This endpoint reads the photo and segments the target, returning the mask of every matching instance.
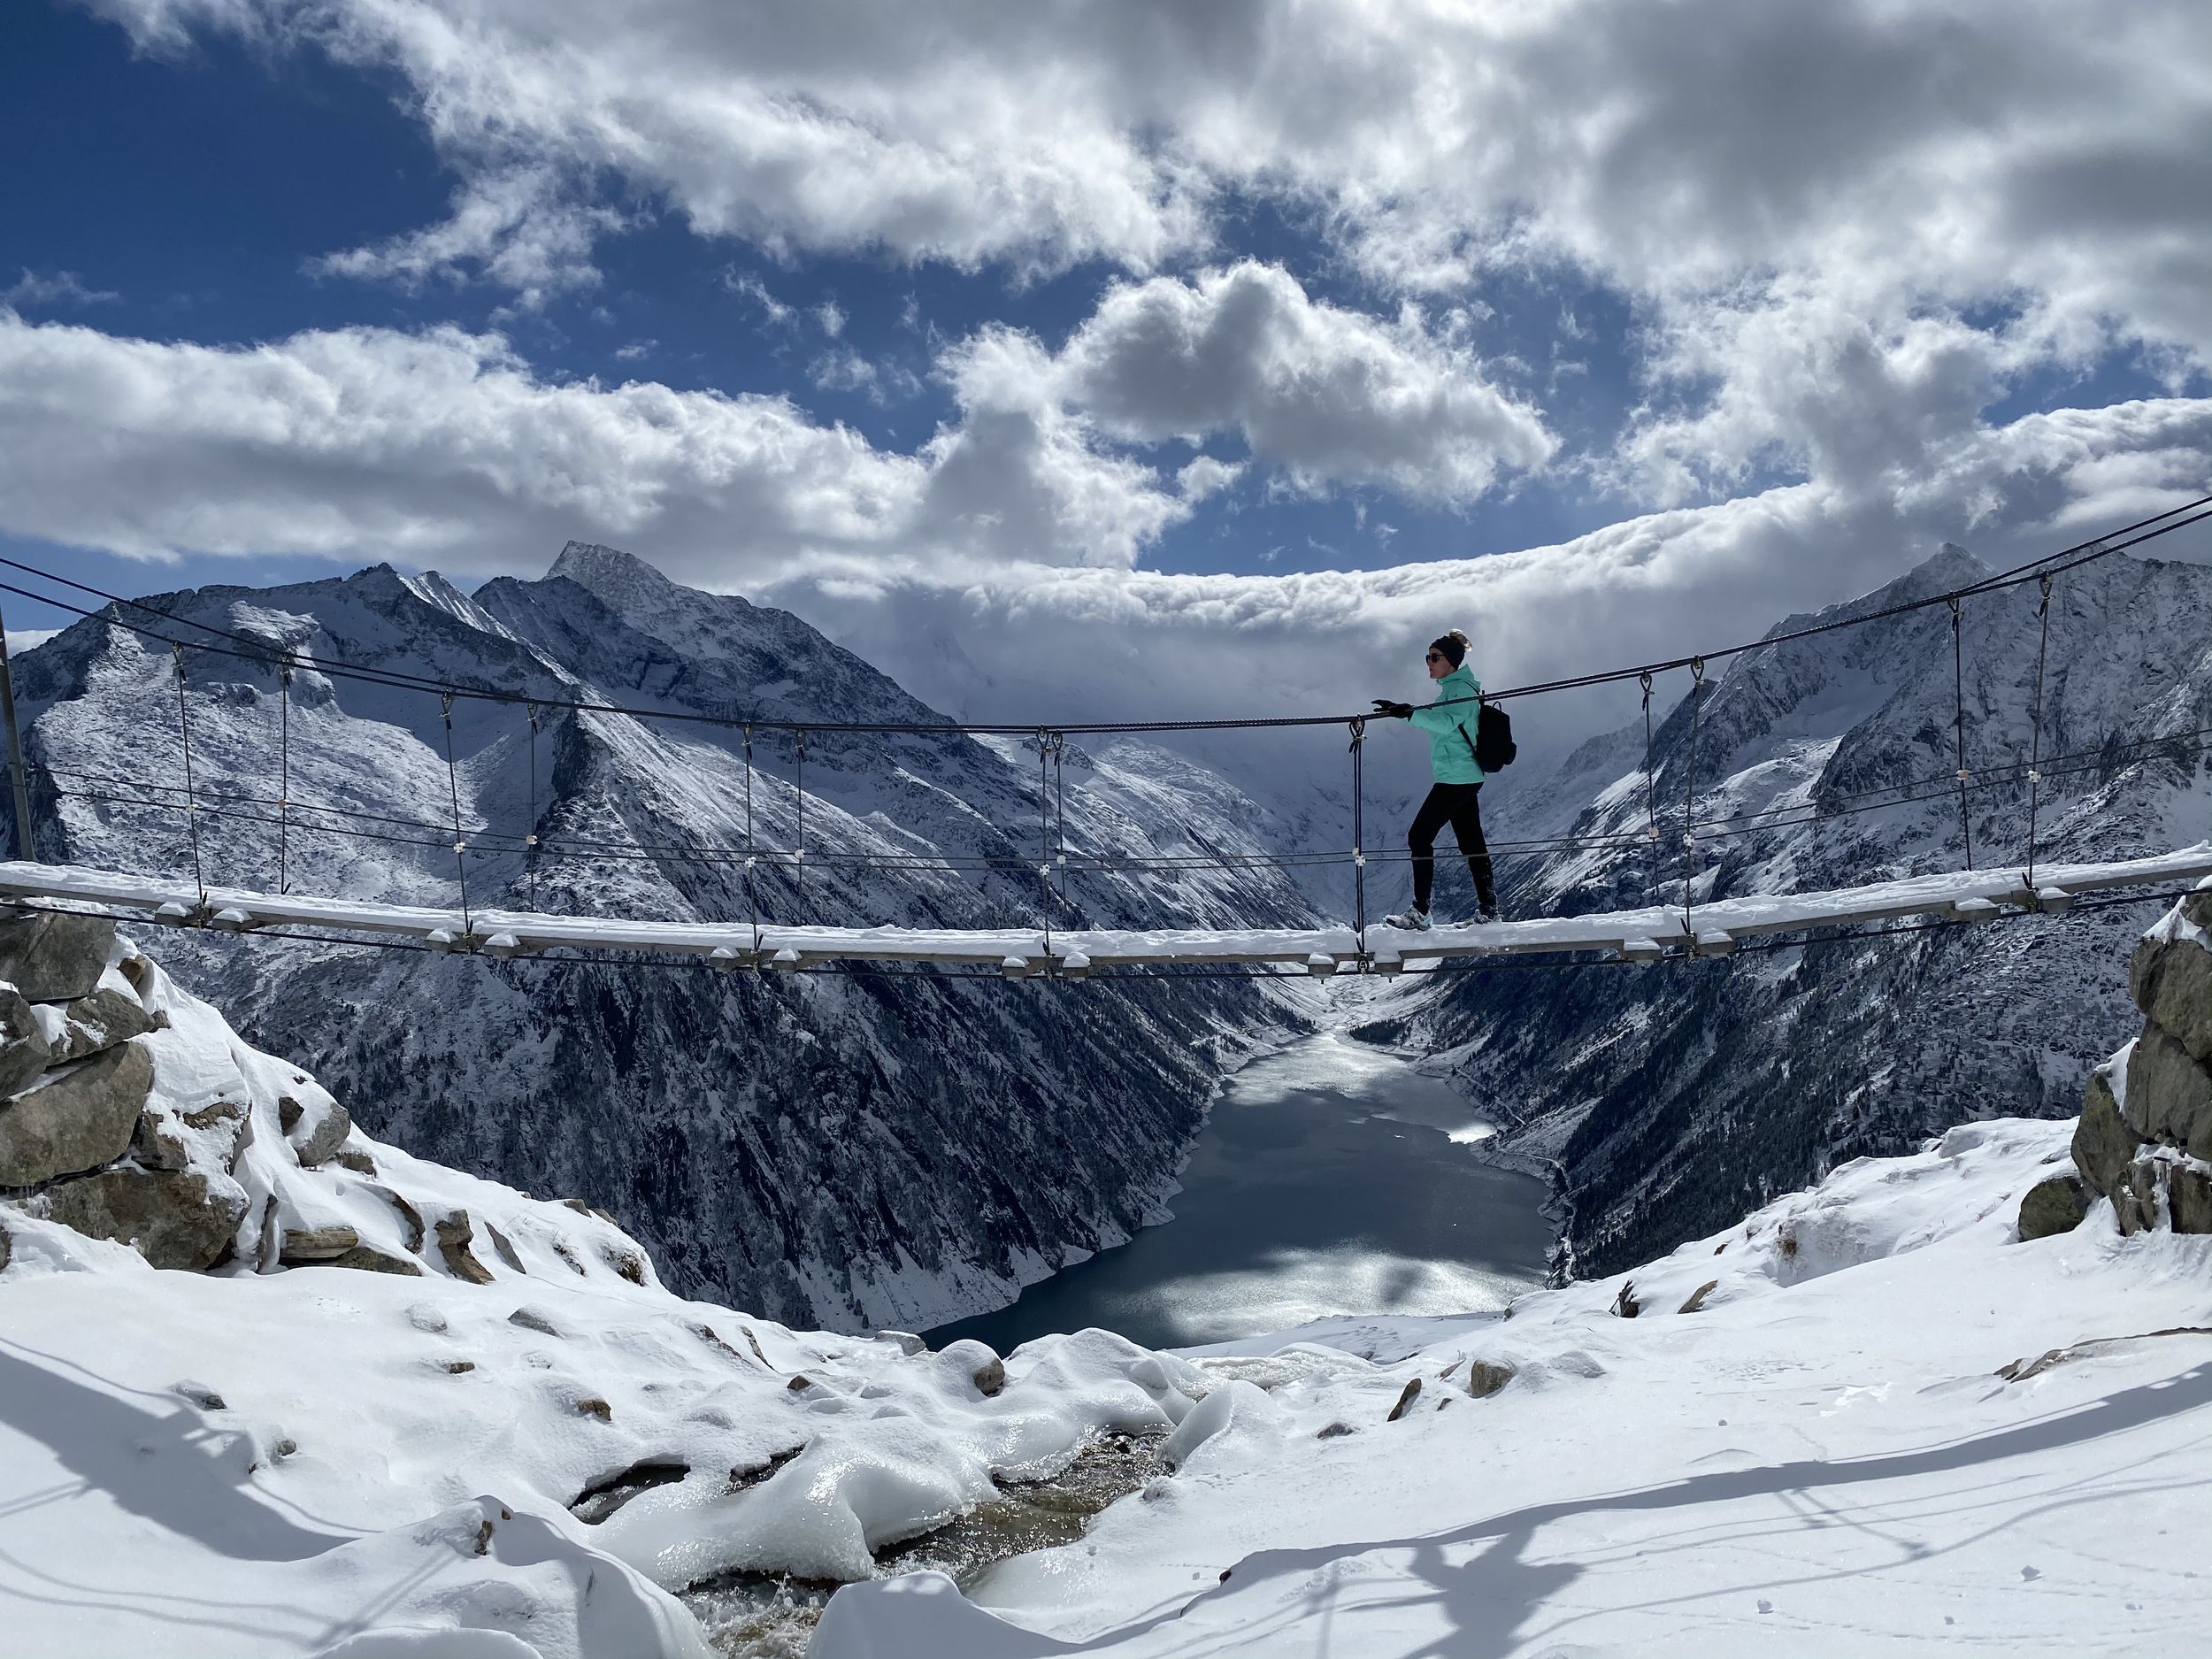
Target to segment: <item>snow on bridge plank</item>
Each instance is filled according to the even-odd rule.
[[[589,918],[488,910],[458,910],[211,887],[204,892],[188,880],[0,860],[0,897],[96,903],[142,913],[158,922],[250,928],[287,927],[393,934],[508,955],[556,949],[682,953],[751,964],[790,951],[801,964],[849,959],[1001,967],[1011,958],[1035,964],[1086,957],[1090,967],[1178,963],[1287,964],[1315,972],[1323,958],[1356,965],[1363,957],[1361,936],[1348,926],[1302,930],[931,930]],[[2032,890],[2018,867],[1937,873],[1849,888],[1784,895],[1747,895],[1696,904],[1686,918],[1680,905],[1411,931],[1371,925],[1365,932],[1364,956],[1390,967],[1417,960],[1600,951],[1647,960],[1654,944],[1715,955],[1737,938],[1922,916],[1968,918],[1994,907],[2062,909],[2054,896],[2212,878],[2212,841],[2157,856],[2092,864],[2041,865]]]

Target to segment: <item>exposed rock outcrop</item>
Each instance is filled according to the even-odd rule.
[[[247,1207],[242,1194],[219,1192],[200,1171],[158,1171],[122,1165],[52,1187],[36,1202],[42,1214],[89,1236],[132,1244],[155,1267],[197,1271],[211,1266],[227,1256]]]
[[[49,911],[32,911],[0,918],[0,979],[12,984],[27,1001],[36,1002],[67,1002],[91,995],[102,976],[115,942],[116,923],[107,918]]]
[[[0,1186],[31,1187],[64,1176],[93,1171],[122,1156],[129,1146],[153,1083],[152,1064],[144,1048],[125,1044],[69,1068],[45,1072],[39,1083],[0,1106]]]
[[[2146,1018],[2139,1036],[2091,1074],[2072,1146],[2075,1165],[2088,1192],[2110,1199],[2124,1234],[2165,1225],[2181,1233],[2212,1233],[2212,887],[2201,887],[2185,899],[2144,936],[2130,960],[2129,991]],[[2064,1231],[2080,1219],[2063,1219],[2068,1205],[2055,1180],[2040,1183],[2024,1200],[2019,1229],[2024,1239]]]

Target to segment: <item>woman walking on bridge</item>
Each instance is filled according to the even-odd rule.
[[[1479,796],[1485,773],[1477,758],[1480,685],[1464,664],[1469,638],[1456,627],[1432,642],[1426,653],[1427,672],[1437,684],[1436,701],[1425,708],[1384,699],[1373,700],[1377,714],[1408,720],[1429,734],[1434,784],[1409,829],[1414,888],[1412,909],[1386,918],[1386,926],[1418,931],[1428,929],[1434,870],[1433,847],[1437,833],[1448,823],[1467,861],[1475,886],[1480,922],[1494,922],[1498,917],[1492,865],[1479,818]]]

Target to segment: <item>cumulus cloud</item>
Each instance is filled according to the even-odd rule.
[[[1230,488],[1245,471],[1244,464],[1225,462],[1210,456],[1201,455],[1181,467],[1177,473],[1178,488],[1185,500],[1195,503]]]
[[[360,255],[357,267],[410,278],[471,258],[529,293],[589,277],[582,204],[597,180],[664,204],[703,235],[741,238],[779,257],[873,250],[897,259],[1053,271],[1095,258],[1142,276],[1215,250],[1228,202],[1272,201],[1321,226],[1351,265],[1388,289],[1466,291],[1502,270],[1567,276],[1624,295],[1656,327],[1653,411],[1635,434],[1628,473],[1678,493],[1730,475],[1764,443],[1790,443],[1757,316],[1778,310],[1816,359],[1913,355],[1915,323],[2005,336],[1993,355],[2064,361],[2101,349],[2142,349],[2179,380],[2212,361],[2212,220],[2185,207],[2212,194],[2212,11],[2192,0],[1942,0],[1777,6],[1765,0],[1575,0],[1492,7],[1150,0],[1041,9],[943,0],[888,8],[848,0],[785,8],[658,0],[611,31],[589,0],[91,0],[151,50],[221,30],[394,74],[442,154],[472,181],[450,224]],[[542,223],[495,206],[538,168],[559,179]],[[1896,363],[1855,389],[1914,405],[1930,388]],[[1707,372],[1679,376],[1694,345]]]
[[[1187,280],[1165,277],[1114,287],[1049,366],[1060,396],[1118,437],[1142,442],[1232,430],[1297,485],[1311,490],[1339,483],[1379,483],[1415,498],[1460,505],[1483,495],[1503,469],[1532,469],[1548,460],[1557,443],[1537,411],[1497,389],[1471,350],[1429,333],[1411,310],[1394,324],[1311,300],[1295,278],[1279,267],[1247,261]]]
[[[655,384],[548,383],[495,337],[442,328],[415,335],[373,327],[306,334],[258,348],[217,348],[117,338],[79,326],[35,326],[0,310],[0,498],[12,533],[148,557],[181,549],[218,554],[278,550],[427,563],[461,558],[492,568],[533,568],[569,534],[726,545],[735,525],[763,562],[806,551],[876,545],[910,519],[926,480],[914,459],[879,453],[849,430],[817,424],[783,398],[677,391]]]

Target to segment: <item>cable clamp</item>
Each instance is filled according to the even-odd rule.
[[[2031,769],[2026,774],[2026,780],[2033,784],[2039,784],[2043,780],[2043,775],[2038,771]]]
[[[463,841],[457,841],[453,849],[457,855],[465,854],[466,850],[466,843]]]
[[[526,836],[526,847],[535,848],[540,844],[539,838],[534,833]]]
[[[1356,868],[1363,868],[1365,862],[1364,851],[1356,848],[1353,852],[1353,861]]]
[[[1956,780],[1962,784],[1970,780],[1972,774],[1969,769],[1960,768],[1955,774]]]

